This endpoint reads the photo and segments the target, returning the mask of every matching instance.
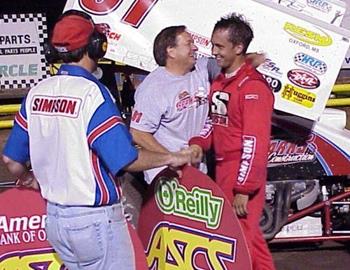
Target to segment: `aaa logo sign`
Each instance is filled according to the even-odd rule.
[[[235,261],[236,247],[236,240],[219,235],[213,234],[176,224],[165,222],[161,222],[155,228],[152,234],[147,251],[147,262],[149,269],[226,269],[226,263]]]
[[[182,217],[201,222],[204,222],[207,228],[216,229],[219,225],[221,219],[224,200],[222,198],[213,196],[210,190],[194,187],[191,191],[187,191],[184,186],[179,185],[178,181],[174,178],[170,180],[165,178],[160,178],[160,179],[156,187],[156,202],[159,208],[163,213],[171,215],[172,214],[176,216]]]

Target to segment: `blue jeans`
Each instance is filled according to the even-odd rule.
[[[63,206],[47,202],[47,208],[46,231],[48,240],[64,263],[69,270],[81,269],[88,270],[134,270],[135,266],[134,251],[121,204],[117,204],[109,206],[95,207],[89,207]]]

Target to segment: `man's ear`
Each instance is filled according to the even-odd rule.
[[[236,54],[237,55],[241,55],[243,52],[244,47],[242,43],[239,43],[233,46],[235,47],[233,48]]]
[[[168,46],[166,50],[167,52],[168,57],[170,58],[174,58],[175,56],[175,47],[172,47]]]

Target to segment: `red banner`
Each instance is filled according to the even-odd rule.
[[[32,190],[12,188],[0,194],[0,270],[12,270],[16,269],[27,270],[62,270],[66,269],[63,264],[46,239],[45,227],[46,211],[46,205],[39,192],[36,192]],[[145,257],[142,244],[135,231],[130,225],[129,228],[130,234],[132,237],[136,258],[136,262],[137,270],[146,270]]]
[[[186,167],[183,171],[183,175],[180,180],[173,171],[167,170],[162,171],[153,182],[150,188],[140,214],[138,231],[145,248],[148,268],[162,270],[173,269],[240,269],[251,270],[250,258],[244,237],[238,220],[230,204],[219,187],[209,177],[192,167]]]

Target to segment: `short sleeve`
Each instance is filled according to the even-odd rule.
[[[20,163],[25,164],[30,159],[29,152],[29,144],[28,127],[26,109],[26,97],[22,102],[20,110],[16,113],[15,118],[14,125],[9,136],[6,144],[3,151],[3,154],[16,161]]]
[[[162,98],[157,90],[160,87],[150,84],[142,85],[142,83],[136,91],[135,96],[135,104],[133,110],[130,127],[134,128],[138,130],[150,133],[154,133],[158,128],[160,124],[162,116],[166,113],[166,105]]]
[[[109,95],[105,92],[104,97],[104,101],[96,110],[89,121],[87,135],[89,147],[98,155],[111,173],[115,175],[127,165],[134,161],[137,157],[137,149],[133,146],[131,136],[124,123],[117,108]]]

